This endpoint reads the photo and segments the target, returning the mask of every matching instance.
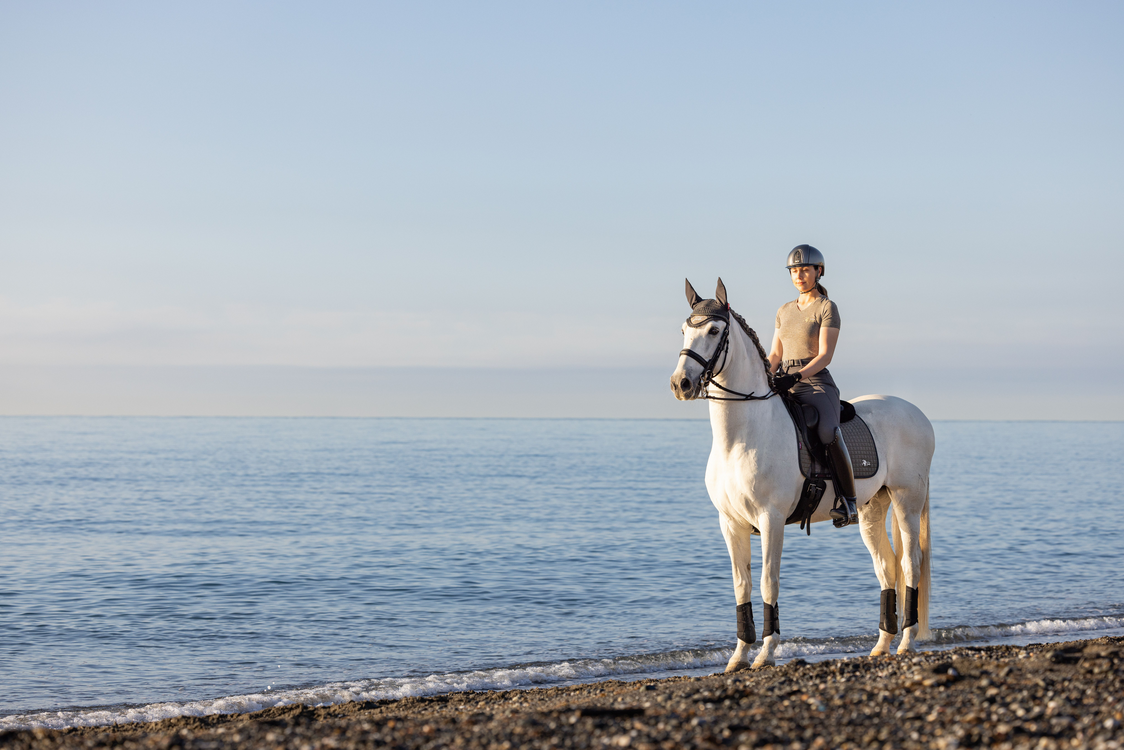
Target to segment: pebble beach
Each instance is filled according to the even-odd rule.
[[[607,748],[850,748],[1124,748],[1124,638],[1107,637],[1066,643],[974,647],[877,658],[864,657],[808,663],[797,658],[781,666],[711,676],[604,682],[545,689],[451,693],[438,696],[349,703],[316,708],[294,705],[249,714],[175,718],[158,722],[75,729],[10,731],[0,735],[0,748],[289,748],[309,750],[320,748]]]

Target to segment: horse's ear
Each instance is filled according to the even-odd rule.
[[[689,281],[685,279],[686,285],[686,297],[689,305],[693,308],[701,299]]]
[[[728,305],[726,288],[720,277],[718,279],[716,293],[716,298],[722,305]]]

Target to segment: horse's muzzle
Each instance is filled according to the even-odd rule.
[[[699,383],[695,381],[682,369],[677,369],[672,375],[670,381],[670,386],[672,391],[677,399],[682,401],[687,400],[692,400],[698,397]]]

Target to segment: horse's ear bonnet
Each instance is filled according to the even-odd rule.
[[[689,279],[685,279],[686,285],[686,295],[689,305],[693,308],[701,299],[690,283]]]
[[[726,301],[725,287],[719,278],[717,295],[720,299],[701,299],[687,279],[686,286],[687,299],[693,310],[687,320],[687,324],[692,327],[699,327],[713,319],[717,319],[727,322],[729,321],[728,305]]]

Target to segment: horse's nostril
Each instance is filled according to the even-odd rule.
[[[681,390],[685,393],[689,389],[691,384],[689,379],[685,377],[680,381],[679,385]]]

